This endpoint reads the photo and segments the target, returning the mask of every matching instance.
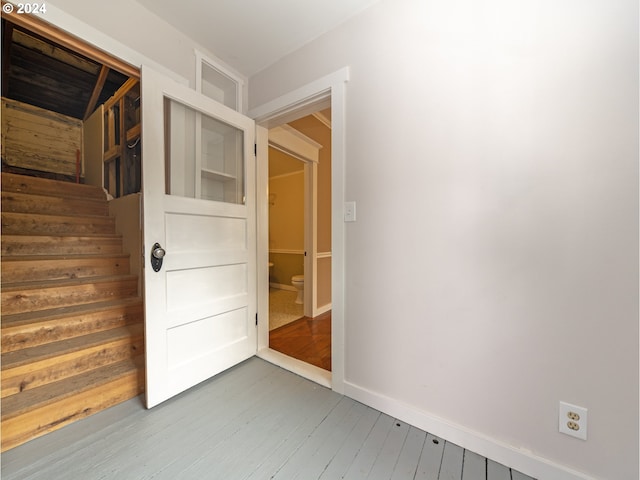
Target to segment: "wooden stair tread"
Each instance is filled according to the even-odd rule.
[[[1,235],[0,247],[2,255],[6,257],[17,255],[31,255],[35,256],[60,254],[71,255],[86,253],[106,254],[117,253],[122,253],[122,236],[118,234],[90,234],[84,233],[80,235],[76,234],[38,235]]]
[[[23,282],[7,283],[2,285],[2,291],[6,293],[23,290],[31,290],[51,288],[90,284],[116,282],[123,282],[137,280],[137,275],[114,275],[112,276],[104,276],[81,278],[67,279],[45,280],[30,282]]]
[[[102,188],[90,185],[72,183],[42,178],[2,172],[1,177],[3,191],[40,195],[45,194],[53,196],[60,196],[68,198],[73,198],[106,200],[106,194]]]
[[[125,259],[130,257],[130,255],[125,253],[109,253],[105,254],[80,254],[36,255],[1,255],[0,260],[2,262],[15,262],[38,261],[49,261],[82,260],[113,258],[120,258]]]
[[[18,241],[34,237],[38,240],[49,238],[51,241],[76,240],[81,240],[85,239],[90,241],[94,241],[98,238],[102,238],[112,240],[121,240],[122,235],[115,233],[99,233],[95,234],[91,233],[84,233],[80,235],[76,234],[31,234],[1,234],[2,242],[11,240]]]
[[[49,235],[70,234],[74,235],[97,234],[115,234],[115,219],[111,217],[105,216],[79,215],[75,216],[55,215],[46,215],[31,213],[21,213],[1,212],[2,224],[2,231],[7,234],[34,235]]]
[[[17,198],[34,198],[38,200],[47,200],[51,199],[54,201],[63,201],[67,200],[73,203],[79,200],[94,205],[108,205],[108,200],[104,198],[81,197],[83,196],[76,197],[63,195],[56,195],[48,193],[32,193],[2,190],[2,197],[11,197],[15,196]]]
[[[142,306],[142,297],[132,297],[129,298],[69,306],[31,312],[20,313],[2,316],[2,330],[39,322],[44,322],[66,317],[71,315],[86,314],[107,310],[117,307],[138,306]]]
[[[103,276],[53,280],[44,280],[10,283],[4,284],[0,293],[2,309],[4,314],[15,314],[104,301],[121,298],[138,297],[138,277],[134,275],[111,275]]]
[[[87,254],[75,255],[71,254],[61,255],[24,255],[2,256],[2,269],[0,273],[0,279],[2,284],[30,281],[78,278],[92,278],[100,276],[129,274],[130,270],[130,255],[123,253],[115,254]]]
[[[2,354],[1,359],[2,364],[1,368],[3,372],[12,369],[23,366],[32,362],[39,362],[59,356],[75,352],[120,340],[139,338],[143,337],[143,326],[140,324],[133,324],[126,327],[121,327],[63,340],[55,342]]]
[[[31,311],[4,316],[2,324],[2,342],[1,347],[2,353],[6,353],[49,343],[134,324],[142,324],[144,318],[143,303],[141,297],[125,297],[118,300],[111,300],[99,302],[83,303],[72,306],[52,308],[47,310]]]
[[[29,390],[2,399],[2,422],[8,420],[48,404],[70,398],[80,393],[114,381],[121,377],[138,373],[139,369],[143,369],[144,361],[142,356],[102,367],[72,377]]]
[[[0,195],[1,201],[0,205],[3,212],[16,213],[29,213],[69,215],[77,214],[109,216],[108,203],[105,199],[81,198],[72,198],[48,195],[41,195],[13,192],[8,192],[2,191]]]
[[[38,213],[30,212],[14,212],[2,211],[2,216],[16,217],[36,218],[49,221],[58,220],[63,222],[66,221],[75,223],[80,220],[96,220],[102,222],[108,222],[110,223],[116,221],[113,217],[102,215],[92,215],[88,214],[74,215]]]
[[[144,306],[138,290],[138,276],[129,274],[131,256],[123,251],[123,237],[115,232],[115,217],[110,216],[106,192],[101,188],[1,172],[0,208],[2,219],[1,253],[2,341],[1,371],[2,423],[2,452],[34,438],[138,395],[144,390]]]

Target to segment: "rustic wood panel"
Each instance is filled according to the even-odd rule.
[[[80,217],[66,216],[43,215],[28,213],[21,213],[1,212],[1,219],[2,232],[10,235],[14,234],[31,235],[54,235],[58,234],[77,235],[106,234],[111,234],[115,233],[115,221],[113,218],[101,216],[84,216]]]
[[[3,284],[18,282],[39,281],[61,279],[69,279],[130,274],[129,255],[124,254],[116,255],[84,255],[62,256],[11,256],[2,258],[2,268],[0,272],[0,279]]]
[[[127,361],[119,364],[107,366],[54,384],[57,391],[36,389],[3,400],[2,426],[2,452],[22,443],[27,439],[33,438],[55,430],[98,411],[133,397],[140,393],[144,387],[143,370],[137,368],[133,362]],[[72,395],[64,392],[79,392]]]
[[[13,314],[50,309],[136,296],[138,284],[136,277],[131,275],[123,276],[100,277],[88,281],[83,279],[75,280],[44,282],[31,282],[4,286],[0,295],[3,314]]]
[[[45,171],[69,175],[75,175],[76,169],[76,152],[82,148],[82,123],[78,120],[2,97],[2,158],[9,165],[28,169]]]
[[[143,314],[141,298],[132,298],[87,305],[83,305],[61,308],[51,311],[29,312],[25,314],[3,315],[2,320],[2,354],[24,348],[29,348],[52,342],[73,338],[88,334],[142,322]]]
[[[94,75],[98,74],[100,67],[97,63],[88,60],[80,56],[60,47],[45,41],[38,37],[25,31],[18,29],[14,29],[12,37],[14,43],[56,59],[65,64]]]
[[[96,186],[102,188],[104,184],[103,152],[104,138],[103,120],[104,112],[101,104],[92,115],[84,122],[83,127],[84,178],[86,184]]]
[[[3,235],[0,245],[2,255],[50,255],[81,254],[114,253],[122,253],[122,237],[118,235],[88,236],[58,235],[47,235],[30,236],[18,235]]]
[[[67,340],[16,351],[2,355],[2,377],[1,386],[2,398],[32,389],[83,373],[96,368],[130,359],[142,354],[144,349],[143,326],[139,325],[117,328]]]
[[[2,448],[6,449],[138,394],[144,387],[141,355],[144,350],[142,301],[138,296],[138,277],[129,274],[129,256],[121,253],[112,255],[96,254],[112,247],[111,240],[117,240],[116,248],[122,252],[121,237],[115,235],[115,219],[108,216],[108,205],[100,188],[48,181],[33,177],[19,177],[3,174],[2,297],[2,373],[1,377],[2,417]],[[126,365],[129,379],[119,380],[119,366]],[[30,242],[31,255],[17,255]],[[90,245],[94,254],[77,253]],[[69,254],[55,255],[62,246]],[[68,237],[70,231],[86,237]],[[97,192],[101,199],[93,199]]]
[[[1,196],[2,211],[16,213],[36,213],[56,215],[69,215],[73,214],[84,215],[108,215],[108,202],[105,200],[96,201],[89,199],[71,199],[59,197],[39,195],[38,196],[13,192],[8,192],[2,191]]]
[[[138,70],[122,63],[45,23],[41,23],[35,15],[10,15],[11,20],[6,19],[3,11],[3,43],[2,62],[3,66],[2,95],[15,100],[76,118],[81,120],[94,109],[90,105],[98,105],[110,98],[130,76],[140,77]],[[95,86],[104,82],[104,89]]]
[[[68,49],[112,68],[129,76],[140,77],[140,73],[139,69],[128,64],[92,46],[34,15],[29,15],[19,14],[15,11],[11,13],[3,12],[3,17],[15,24],[39,35],[55,42]]]
[[[3,172],[1,175],[2,183],[2,191],[7,192],[26,193],[35,195],[58,196],[68,198],[72,197],[76,198],[98,200],[106,201],[106,196],[101,187],[65,182],[48,179],[29,176],[12,174]]]

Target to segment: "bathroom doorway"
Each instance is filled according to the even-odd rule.
[[[269,130],[269,239],[269,345],[271,349],[328,371],[331,369],[331,108],[324,108]]]
[[[258,356],[263,359],[342,394],[345,390],[345,303],[347,295],[345,281],[345,239],[344,206],[345,198],[346,92],[349,79],[349,67],[344,67],[252,108],[248,115],[256,120],[257,197],[258,244],[257,248],[258,292]],[[331,271],[328,282],[330,286],[329,301],[330,314],[331,372],[280,353],[269,346],[268,303],[268,157],[269,129],[294,121],[316,112],[321,112],[330,108],[328,117],[331,134],[331,140],[325,151],[330,153],[331,174],[329,181],[331,188],[330,225],[329,256],[322,255],[322,249],[316,260],[323,263],[322,268]]]
[[[271,143],[269,149],[269,315],[269,331],[273,330],[302,318],[309,309],[310,297],[304,288],[305,258],[305,196],[310,192],[305,192],[305,162],[291,155]]]

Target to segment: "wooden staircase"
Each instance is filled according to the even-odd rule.
[[[144,346],[142,301],[138,294],[138,278],[129,273],[129,256],[122,253],[122,238],[115,233],[115,220],[108,216],[108,204],[101,188],[25,176],[2,173],[1,204],[2,208],[1,331],[2,359],[1,374],[1,435],[3,451],[140,394],[144,389]]]

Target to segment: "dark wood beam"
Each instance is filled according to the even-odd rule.
[[[98,99],[106,81],[108,74],[110,70],[106,65],[103,65],[100,71],[95,85],[87,106],[84,116],[85,121],[93,112],[96,106]]]
[[[9,84],[8,79],[11,63],[10,56],[13,32],[13,24],[5,19],[4,26],[2,52],[2,96],[7,97]]]
[[[97,48],[51,24],[47,23],[33,15],[29,14],[17,14],[14,10],[11,14],[3,11],[1,16],[14,24],[25,28],[57,43],[65,47],[122,73],[130,77],[140,78],[140,70],[133,66]],[[3,0],[2,5],[8,3]]]

